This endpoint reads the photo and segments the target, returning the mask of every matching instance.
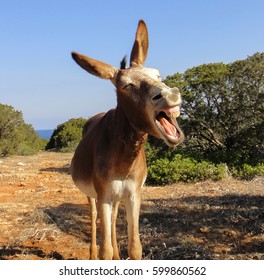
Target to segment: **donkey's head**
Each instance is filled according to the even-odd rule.
[[[183,142],[184,136],[175,119],[180,115],[181,97],[178,88],[170,88],[163,83],[158,70],[150,68],[143,67],[147,55],[148,47],[148,33],[147,28],[143,20],[140,20],[138,26],[136,34],[136,38],[132,49],[129,68],[125,69],[125,59],[121,63],[121,70],[110,65],[74,52],[72,54],[73,59],[83,68],[90,73],[101,78],[110,79],[116,87],[117,95],[118,107],[122,109],[128,120],[133,127],[138,130],[149,134],[164,140],[166,144],[173,147]]]

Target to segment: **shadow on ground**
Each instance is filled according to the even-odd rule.
[[[253,259],[251,258],[262,259],[264,256],[264,196],[236,195],[225,195],[212,197],[202,196],[192,196],[180,199],[156,200],[149,200],[155,207],[143,206],[142,218],[145,219],[146,226],[142,225],[142,237],[146,244],[145,249],[145,253],[149,258],[160,259]],[[147,231],[150,231],[149,237],[153,240],[148,242],[148,236]],[[153,243],[158,244],[153,249]]]
[[[41,259],[50,259],[48,258],[59,260],[63,260],[63,256],[59,253],[54,251],[49,254],[48,254],[44,252],[40,248],[28,246],[12,246],[10,247],[0,247],[0,260],[9,260],[10,258],[10,256],[21,255],[28,256],[33,256],[37,257]]]
[[[70,171],[70,166],[71,165],[67,164],[62,167],[51,167],[43,168],[39,169],[39,171],[44,172],[54,172],[59,173],[66,174],[70,175],[71,174]]]

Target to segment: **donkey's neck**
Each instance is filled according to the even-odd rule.
[[[124,155],[130,158],[135,158],[140,152],[144,147],[144,145],[147,139],[147,133],[140,131],[133,127],[120,105],[117,105],[116,109],[114,111],[114,132],[113,130],[115,140]]]

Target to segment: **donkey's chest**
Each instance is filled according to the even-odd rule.
[[[146,166],[145,162],[144,161],[142,165],[135,165],[129,170],[128,168],[127,170],[123,169],[123,173],[121,172],[120,172],[122,168],[119,169],[119,172],[115,173],[112,178],[109,182],[109,191],[111,191],[111,196],[120,200],[122,200],[128,198],[132,196],[137,192],[138,192],[141,187],[144,183],[147,175]]]
[[[129,179],[127,180],[114,180],[110,183],[109,190],[109,195],[111,195],[112,199],[115,200],[125,200],[134,196],[139,190],[139,189],[143,183],[138,184],[138,182]]]

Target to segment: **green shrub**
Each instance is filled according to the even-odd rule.
[[[58,125],[56,129],[54,131],[46,147],[46,150],[55,149],[62,152],[71,152],[75,150],[80,141],[82,137],[82,131],[83,127],[87,120],[86,120],[82,118],[78,118],[74,119],[71,119],[68,121],[62,124]]]
[[[20,111],[16,111],[12,106],[0,104],[0,156],[5,156],[18,154],[19,155],[29,155],[35,153],[42,148],[44,148],[42,141],[31,125],[29,125],[24,122],[23,115]]]
[[[201,181],[209,179],[214,180],[218,180],[223,179],[226,175],[226,166],[222,164],[216,165],[212,163],[207,161],[203,161],[199,162],[196,160],[177,154],[170,160],[167,158],[162,158],[154,160],[149,164],[148,169],[148,177],[146,183],[150,185],[161,185],[172,184],[181,181],[186,182],[190,182]]]
[[[250,180],[257,176],[264,176],[264,167],[262,154],[256,156],[254,160],[243,151],[228,151],[221,149],[203,151],[198,148],[190,148],[185,142],[175,149],[168,148],[161,140],[150,137],[149,138],[145,146],[148,170],[147,184],[152,185],[163,185],[170,184],[181,181],[186,182],[190,182],[201,181],[209,179],[214,180],[219,180],[227,176],[227,174],[239,179],[246,180]],[[258,158],[262,158],[261,162]]]
[[[244,164],[240,167],[235,167],[231,168],[232,175],[235,177],[239,179],[246,180],[252,180],[254,177],[259,176],[264,176],[264,164],[259,164],[255,166],[252,166],[248,164]]]

